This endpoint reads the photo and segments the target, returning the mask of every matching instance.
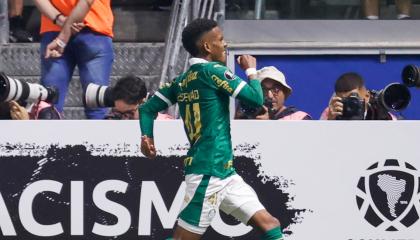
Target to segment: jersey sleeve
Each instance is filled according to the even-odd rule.
[[[220,91],[234,98],[236,98],[250,106],[261,106],[263,103],[263,94],[260,82],[257,80],[250,80],[249,83],[246,82],[239,77],[233,74],[229,69],[224,66],[220,64],[215,64],[209,67],[208,72],[210,78],[215,87]]]
[[[154,120],[157,116],[158,112],[164,110],[176,102],[176,96],[175,81],[164,85],[157,91],[155,93],[147,102],[143,104],[139,107],[140,123],[140,127],[142,136],[145,136],[153,138],[153,124]]]

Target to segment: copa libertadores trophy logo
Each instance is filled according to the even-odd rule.
[[[358,190],[356,196],[357,206],[362,213],[365,220],[375,227],[387,231],[400,231],[408,228],[415,224],[419,219],[420,207],[420,178],[419,171],[412,165],[406,162],[394,159],[387,159],[387,160],[376,163],[367,168],[364,175],[360,178],[357,186]]]

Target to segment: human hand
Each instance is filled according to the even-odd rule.
[[[336,116],[341,116],[343,113],[343,107],[342,98],[335,96],[330,100],[329,106],[328,119],[329,120],[334,120],[338,117]]]
[[[72,36],[73,35],[74,35],[78,33],[84,28],[87,26],[82,22],[79,23],[73,23],[71,27]]]
[[[142,136],[141,139],[141,151],[145,157],[146,156],[147,158],[154,159],[156,156],[156,150],[154,145],[154,141],[153,139],[146,136]]]
[[[16,101],[11,101],[9,102],[10,112],[11,118],[14,120],[30,120],[29,115],[26,109],[18,104]]]
[[[66,16],[62,15],[61,15],[57,18],[56,25],[57,25],[62,28],[63,27],[65,22],[67,18]]]
[[[257,64],[256,62],[256,58],[250,55],[242,55],[237,58],[237,61],[241,68],[241,69],[246,70],[249,68],[256,68]]]
[[[261,120],[270,120],[268,108],[267,107],[263,105],[264,106],[262,106],[265,111],[263,114],[256,116],[256,119]]]
[[[57,38],[54,40],[47,46],[45,54],[45,58],[58,58],[62,56],[63,54],[66,43],[61,40],[62,39]]]
[[[78,23],[73,23],[71,27],[71,34],[74,35],[78,33],[84,28],[87,26],[82,22]],[[60,15],[57,20],[56,25],[60,26],[62,28],[64,26],[65,22],[67,19],[67,17],[63,15]]]

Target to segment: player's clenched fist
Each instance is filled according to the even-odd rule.
[[[147,158],[154,159],[156,156],[156,150],[154,145],[154,141],[153,139],[146,136],[142,136],[141,141],[141,151],[145,157],[146,156]]]
[[[237,60],[239,65],[240,65],[241,69],[246,70],[249,68],[256,68],[256,58],[250,55],[240,55]]]

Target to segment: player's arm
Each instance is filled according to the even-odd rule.
[[[212,80],[216,87],[221,91],[228,95],[238,99],[244,102],[248,105],[256,107],[258,106],[262,106],[263,102],[263,94],[260,82],[254,78],[256,78],[256,59],[249,55],[243,55],[237,60],[240,64],[242,69],[255,69],[247,72],[249,72],[248,77],[250,81],[248,83],[232,73],[226,67],[219,65],[214,65],[212,70],[210,69],[209,73]]]
[[[144,155],[149,158],[154,158],[156,155],[156,151],[154,146],[153,135],[153,130],[154,120],[159,112],[166,109],[170,106],[175,103],[176,97],[175,93],[174,84],[167,84],[157,91],[152,98],[145,103],[139,107],[140,125],[141,132],[142,136],[141,145],[141,150]]]

